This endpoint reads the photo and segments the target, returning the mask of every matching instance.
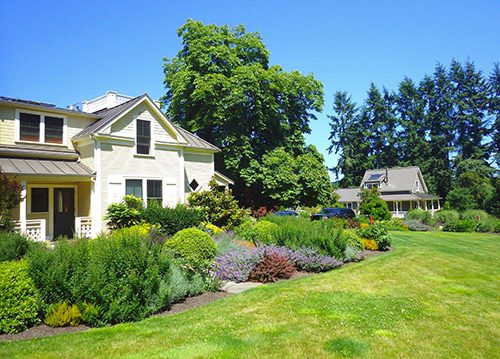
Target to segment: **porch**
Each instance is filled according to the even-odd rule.
[[[393,218],[405,218],[407,213],[411,210],[420,208],[424,210],[429,211],[433,214],[437,211],[441,209],[440,207],[440,203],[439,199],[429,199],[431,200],[409,201],[393,201],[387,202],[389,209],[391,213]]]
[[[91,237],[93,233],[91,205],[91,198],[96,197],[94,193],[95,182],[92,171],[77,161],[66,161],[42,159],[0,158],[0,165],[4,173],[14,178],[22,186],[22,199],[18,206],[12,210],[12,218],[15,230],[24,234],[34,241],[52,240],[60,236],[82,236]]]

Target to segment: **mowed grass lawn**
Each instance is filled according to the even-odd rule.
[[[393,251],[327,273],[265,286],[175,315],[151,318],[140,322],[41,339],[0,343],[0,358],[25,357],[167,357],[177,358],[272,357],[277,358],[300,357],[375,357],[468,358],[475,357],[492,358],[499,357],[500,343],[500,236],[483,234],[423,233],[408,233],[396,232]]]

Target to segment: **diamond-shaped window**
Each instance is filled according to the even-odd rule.
[[[199,184],[194,178],[189,184],[189,185],[192,190],[196,190],[199,186]]]

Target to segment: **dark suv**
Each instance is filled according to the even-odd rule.
[[[353,210],[348,208],[324,208],[317,214],[311,215],[311,220],[327,219],[335,217],[336,218],[354,218],[355,214]]]

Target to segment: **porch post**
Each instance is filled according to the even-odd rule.
[[[396,216],[399,217],[399,201],[395,201],[394,204],[395,202],[396,212]]]
[[[440,201],[441,200],[437,199],[437,210],[440,210]]]
[[[20,211],[19,216],[21,232],[23,235],[26,231],[27,211],[27,183],[26,179],[22,179],[21,182],[22,191],[21,192],[21,197],[22,199],[20,203]]]

